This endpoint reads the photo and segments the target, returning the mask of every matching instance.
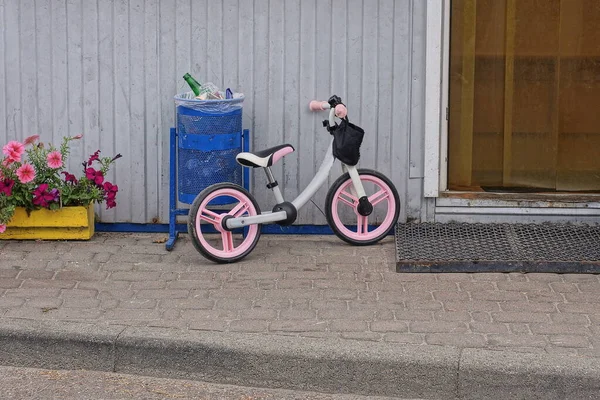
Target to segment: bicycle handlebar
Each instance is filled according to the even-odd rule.
[[[339,118],[345,118],[347,115],[347,110],[346,106],[342,104],[338,104],[335,108],[335,115]]]
[[[326,101],[313,100],[309,104],[309,109],[312,111],[320,111],[327,110],[331,108],[330,104]],[[345,118],[347,114],[347,110],[346,106],[342,104],[338,104],[335,108],[335,115],[339,118]]]
[[[330,107],[329,103],[325,101],[312,100],[309,104],[309,107],[311,111],[321,111],[329,109]]]

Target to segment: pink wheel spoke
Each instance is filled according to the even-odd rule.
[[[358,202],[358,199],[354,196],[344,191],[342,191],[339,195],[339,200],[347,205],[351,207],[355,207]],[[346,196],[347,198],[343,197]]]
[[[383,189],[369,197],[369,202],[374,206],[386,199],[389,198],[389,193]]]
[[[215,218],[211,218],[208,216],[202,214],[202,212],[205,212],[209,210],[202,210],[201,213],[198,213],[198,217],[199,219],[214,225],[218,223],[217,222]]]
[[[229,212],[228,215],[231,215],[237,218],[244,214],[247,210],[248,210],[249,206],[246,202],[241,202]]]
[[[344,195],[353,201],[356,202],[358,201],[358,198],[354,195],[345,191],[343,191],[339,194],[342,195]]]
[[[369,217],[360,215],[358,216],[357,227],[357,234],[363,234],[363,235],[368,233],[368,218]]]
[[[203,208],[201,212],[204,214],[205,214],[214,218],[215,219],[219,218],[220,216],[219,214],[212,211],[206,208]]]
[[[221,235],[223,243],[223,250],[226,252],[231,252],[234,250],[232,232],[226,231],[227,232],[222,232]]]

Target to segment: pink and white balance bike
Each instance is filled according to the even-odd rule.
[[[231,183],[213,184],[198,194],[189,211],[188,222],[188,232],[196,249],[206,258],[217,263],[229,263],[241,260],[253,250],[260,238],[262,224],[276,223],[282,225],[290,225],[296,220],[299,209],[304,206],[328,179],[329,173],[336,159],[332,152],[333,138],[317,173],[305,189],[291,202],[285,201],[271,170],[271,166],[295,149],[290,144],[284,144],[260,151],[239,153],[236,157],[237,162],[246,167],[264,168],[268,181],[267,188],[272,190],[277,204],[269,211],[262,212],[254,197],[241,186]],[[330,227],[339,238],[353,245],[368,245],[376,243],[389,234],[397,222],[400,210],[399,196],[393,183],[384,175],[374,170],[362,169],[342,163],[343,174],[333,183],[327,194],[325,204],[325,216]],[[317,111],[329,110],[329,118],[323,123],[330,133],[338,126],[334,118],[346,118],[347,110],[338,96],[332,96],[329,101],[310,101],[310,110]]]

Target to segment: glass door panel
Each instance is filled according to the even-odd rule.
[[[559,110],[559,130],[557,160],[557,177],[556,186],[558,190],[573,191],[600,190],[600,111],[600,73],[600,0],[562,0],[561,5],[560,75]]]
[[[600,189],[600,113],[594,110],[600,102],[600,31],[594,27],[600,26],[600,1],[590,0],[452,0],[451,19],[448,168],[449,188],[453,190],[523,191],[594,191]]]

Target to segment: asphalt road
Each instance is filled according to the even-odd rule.
[[[392,398],[348,395],[335,395],[307,392],[232,386],[185,380],[166,379],[92,371],[53,370],[9,367],[0,368],[0,397],[8,399],[40,399],[83,400],[88,399],[101,400],[142,399],[146,400],[163,399],[252,400],[383,400]]]

